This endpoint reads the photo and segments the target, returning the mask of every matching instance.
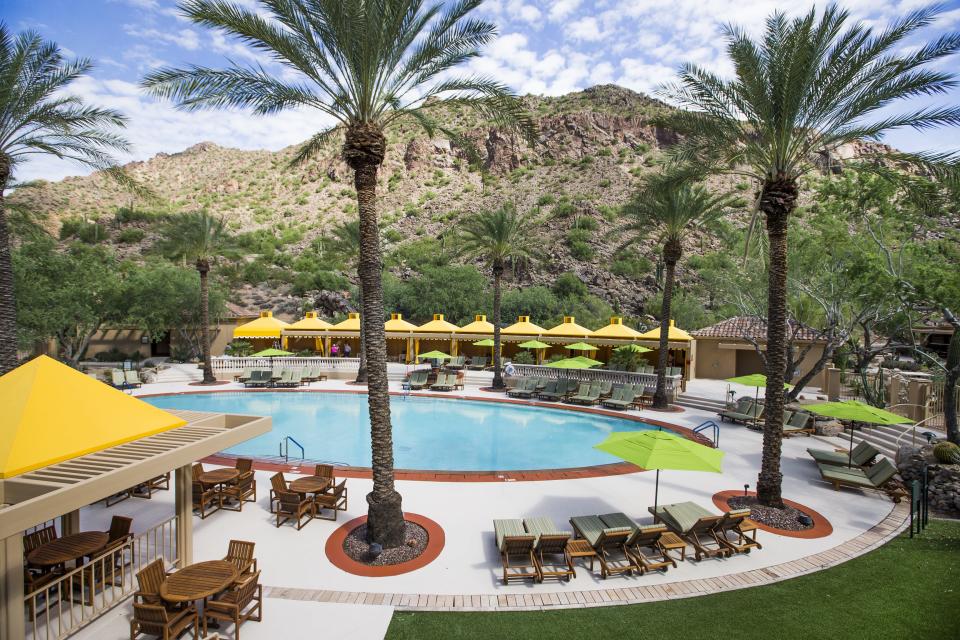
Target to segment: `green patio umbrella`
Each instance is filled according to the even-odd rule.
[[[486,339],[480,340],[472,343],[473,346],[486,347],[495,347],[495,341],[491,338]]]
[[[516,345],[520,348],[527,349],[544,349],[549,347],[550,345],[537,340],[530,340]]]
[[[645,469],[656,469],[654,511],[658,503],[659,475],[661,469],[702,471],[720,473],[724,452],[698,443],[670,432],[660,430],[651,431],[617,432],[610,433],[606,440],[593,447]]]
[[[579,362],[585,363],[588,367],[598,366],[603,364],[602,362],[585,356],[576,356],[570,359]]]
[[[572,350],[581,351],[595,351],[599,348],[597,346],[588,344],[583,342],[578,342],[565,346],[564,348]]]
[[[646,353],[652,351],[651,349],[643,346],[632,343],[615,348],[614,350],[618,352],[641,353]]]
[[[290,356],[295,354],[284,350],[273,348],[269,348],[251,355],[251,357],[265,357],[270,358],[275,357]]]
[[[803,405],[802,408],[822,416],[855,422],[884,425],[901,424],[914,424],[913,420],[865,403],[855,400],[847,400]],[[852,466],[853,434],[853,428],[851,424],[850,433],[850,445],[848,459],[848,467]]]
[[[437,360],[443,360],[450,359],[451,356],[439,351],[434,350],[424,353],[419,354],[417,357],[418,360],[426,359]]]
[[[586,369],[595,366],[586,363],[576,358],[568,358],[566,359],[558,360],[547,364],[546,366],[549,367],[564,369]]]
[[[745,386],[753,386],[756,388],[755,395],[755,402],[758,401],[760,387],[766,388],[767,384],[767,379],[764,374],[756,373],[757,374],[752,374],[735,377],[724,380],[733,383],[741,384]],[[784,383],[784,388],[787,389],[791,388],[791,385]]]

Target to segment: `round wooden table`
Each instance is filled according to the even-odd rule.
[[[296,479],[290,482],[289,487],[291,491],[303,494],[312,493],[314,494],[322,492],[328,488],[330,484],[329,478],[317,476],[304,476]]]
[[[239,470],[228,468],[219,468],[201,474],[199,479],[202,484],[215,485],[227,483],[236,479],[239,477]]]
[[[30,564],[40,567],[47,567],[59,565],[86,556],[94,554],[105,546],[109,540],[108,532],[98,531],[89,531],[62,537],[40,546],[33,550],[27,555],[27,559]]]
[[[160,586],[160,597],[169,602],[178,603],[202,600],[228,588],[237,578],[239,574],[234,564],[228,561],[216,560],[197,563],[179,570],[168,576]]]

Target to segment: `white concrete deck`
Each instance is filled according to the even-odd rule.
[[[331,565],[323,552],[327,537],[345,521],[365,514],[365,494],[372,488],[370,480],[349,479],[350,506],[337,522],[314,520],[298,532],[293,526],[275,527],[267,505],[270,472],[257,472],[258,502],[247,504],[241,513],[221,511],[204,520],[194,519],[195,561],[221,558],[231,537],[257,542],[256,555],[269,596],[265,605],[265,622],[244,625],[244,638],[295,637],[282,635],[292,620],[333,620],[345,630],[332,637],[381,638],[389,620],[390,607],[294,602],[285,599],[285,589],[357,592],[362,602],[364,594],[437,594],[496,596],[648,587],[686,580],[717,578],[786,563],[826,551],[858,537],[889,515],[893,505],[884,495],[847,489],[836,492],[820,480],[817,468],[804,451],[808,446],[831,448],[844,445],[843,440],[799,437],[784,440],[782,461],[784,497],[809,506],[827,518],[833,526],[833,534],[819,539],[799,539],[758,532],[764,549],[726,559],[679,563],[678,569],[637,577],[619,576],[604,580],[578,563],[577,577],[570,582],[516,583],[504,587],[499,578],[500,561],[493,541],[492,519],[547,515],[562,529],[568,529],[570,516],[622,511],[643,524],[653,521],[646,509],[653,501],[655,473],[647,472],[596,478],[527,482],[479,482],[475,483],[404,481],[397,484],[405,510],[421,514],[441,524],[446,534],[446,547],[437,559],[422,569],[396,577],[368,578],[345,573]],[[760,463],[762,435],[738,425],[721,424],[720,448],[726,452],[722,474],[670,471],[661,472],[659,502],[693,501],[715,511],[710,496],[722,490],[754,488]],[[131,515],[137,532],[169,516],[173,511],[173,491],[156,493],[152,501],[131,499],[107,509],[100,503],[81,512],[81,530],[104,529],[113,514]],[[119,638],[127,636],[126,605],[79,633],[78,638]],[[693,409],[678,413],[640,412],[651,418],[690,427],[716,416]],[[208,389],[176,384],[148,384],[136,394],[236,390],[240,386],[232,384]],[[336,381],[311,385],[314,389],[342,390],[358,388]],[[470,386],[451,395],[476,397],[490,395]],[[716,394],[722,398],[726,383]]]

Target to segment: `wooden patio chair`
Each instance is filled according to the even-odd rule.
[[[647,571],[664,570],[671,566],[676,567],[675,561],[667,555],[666,551],[660,544],[660,539],[663,533],[667,532],[667,528],[662,524],[639,526],[628,516],[621,512],[606,514],[598,516],[607,527],[628,527],[633,532],[625,544],[627,550],[633,557],[640,569],[641,575]]]
[[[601,568],[601,576],[604,580],[610,575],[622,573],[631,574],[635,571],[639,572],[639,567],[627,549],[626,543],[632,535],[632,530],[628,527],[607,527],[598,516],[579,516],[570,518],[571,525],[578,536],[586,540],[596,552]]]
[[[45,601],[42,606],[45,609],[54,603],[51,597],[54,592],[53,584],[61,577],[60,571],[51,571],[37,574],[28,570],[24,570],[24,587],[23,593],[28,614],[28,619],[32,619],[38,610],[41,598]],[[56,594],[61,593],[61,589],[57,587]]]
[[[257,572],[257,562],[254,556],[255,543],[246,541],[236,540],[230,540],[227,554],[222,560],[230,562],[236,566],[240,574]]]
[[[133,603],[134,616],[130,624],[130,639],[135,640],[137,636],[144,634],[156,636],[166,640],[171,640],[179,638],[181,634],[192,627],[194,640],[197,640],[199,631],[199,622],[197,610],[192,604],[179,611],[171,612],[161,605]]]
[[[279,472],[271,476],[271,489],[269,494],[270,502],[270,512],[275,514],[276,510],[275,505],[278,500],[277,495],[282,492],[287,492],[289,491],[287,483],[282,472]]]
[[[278,528],[287,521],[294,520],[298,531],[304,526],[303,520],[306,515],[308,522],[313,519],[315,515],[314,501],[312,499],[302,498],[297,493],[285,490],[275,491],[276,501],[276,527]]]
[[[319,477],[330,479],[331,484],[335,483],[334,469],[333,465],[327,464],[316,464],[314,470],[314,476]]]
[[[713,531],[723,517],[712,513],[692,502],[685,502],[668,505],[660,505],[656,509],[650,508],[656,522],[661,522],[685,541],[694,547],[696,562],[705,557],[716,557],[725,558],[733,554],[731,549],[719,543]]]
[[[160,595],[160,588],[168,574],[165,569],[165,561],[161,558],[157,558],[152,562],[143,567],[136,575],[136,579],[138,584],[138,590],[134,592],[134,602],[139,602],[147,604],[161,605],[165,606],[165,601],[163,601]]]
[[[756,528],[751,529],[753,536],[749,536],[740,528],[749,517],[751,513],[750,509],[729,510],[714,529],[713,533],[719,544],[728,548],[737,553],[749,553],[753,548],[762,549],[762,545],[756,540]]]
[[[192,482],[192,491],[193,509],[198,512],[199,518],[204,519],[219,510],[222,506],[222,494],[213,488],[209,488],[198,481]]]
[[[207,620],[210,619],[234,623],[234,640],[240,640],[240,626],[248,620],[262,621],[262,586],[259,582],[260,572],[256,570],[253,574],[236,583],[233,587],[206,603],[204,610],[203,631],[205,638],[207,634]]]
[[[115,515],[111,519],[111,524],[108,532],[108,543],[97,554],[98,556],[113,553],[120,550],[126,544],[133,541],[132,526],[133,518]],[[117,561],[123,561],[122,553],[117,553]]]
[[[347,495],[346,478],[337,485],[333,485],[323,492],[315,495],[314,500],[314,516],[324,519],[337,520],[338,512],[347,510]],[[323,518],[320,514],[320,510],[331,510],[333,515],[332,518]]]
[[[510,580],[523,580],[531,578],[538,582],[543,581],[534,555],[534,547],[536,536],[527,534],[521,520],[515,519],[503,520],[494,520],[494,528],[497,547],[500,553],[502,568],[502,577],[504,584],[508,584]]]
[[[256,502],[256,484],[255,477],[252,471],[241,472],[240,475],[235,479],[227,483],[222,492],[222,508],[234,511],[242,511],[243,502]],[[226,501],[227,497],[235,502],[230,503]],[[252,461],[247,460],[252,468]],[[239,470],[240,459],[237,463]]]

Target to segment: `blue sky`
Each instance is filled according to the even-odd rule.
[[[693,62],[725,75],[730,71],[720,35],[722,23],[732,22],[758,33],[766,16],[777,8],[790,12],[804,11],[812,2],[781,3],[759,0],[488,0],[479,11],[498,25],[500,36],[486,51],[484,56],[469,63],[472,70],[493,75],[520,93],[557,95],[610,81],[648,94],[671,77],[682,62]],[[136,86],[141,75],[158,66],[188,64],[223,65],[228,58],[238,62],[263,62],[269,69],[277,66],[218,33],[191,24],[178,15],[174,0],[0,0],[1,16],[14,30],[33,29],[62,46],[68,55],[90,57],[96,65],[92,75],[77,82],[73,92],[95,104],[117,108],[131,117],[126,134],[134,146],[132,153],[121,160],[143,160],[161,152],[174,153],[203,140],[240,148],[275,150],[302,141],[329,122],[315,113],[295,112],[260,118],[240,112],[181,113],[165,103],[143,96]],[[893,17],[926,4],[918,0],[850,0],[843,3],[857,18],[882,27]],[[960,150],[960,129],[922,132],[904,131],[891,133],[885,141],[903,149]],[[56,179],[85,172],[74,165],[54,159],[41,159],[18,168],[17,179]],[[940,21],[921,35],[928,41],[947,31],[960,30],[960,0],[952,0]],[[936,101],[957,103],[960,89]],[[943,64],[960,69],[957,56]],[[238,4],[252,6],[256,0],[235,0]]]

